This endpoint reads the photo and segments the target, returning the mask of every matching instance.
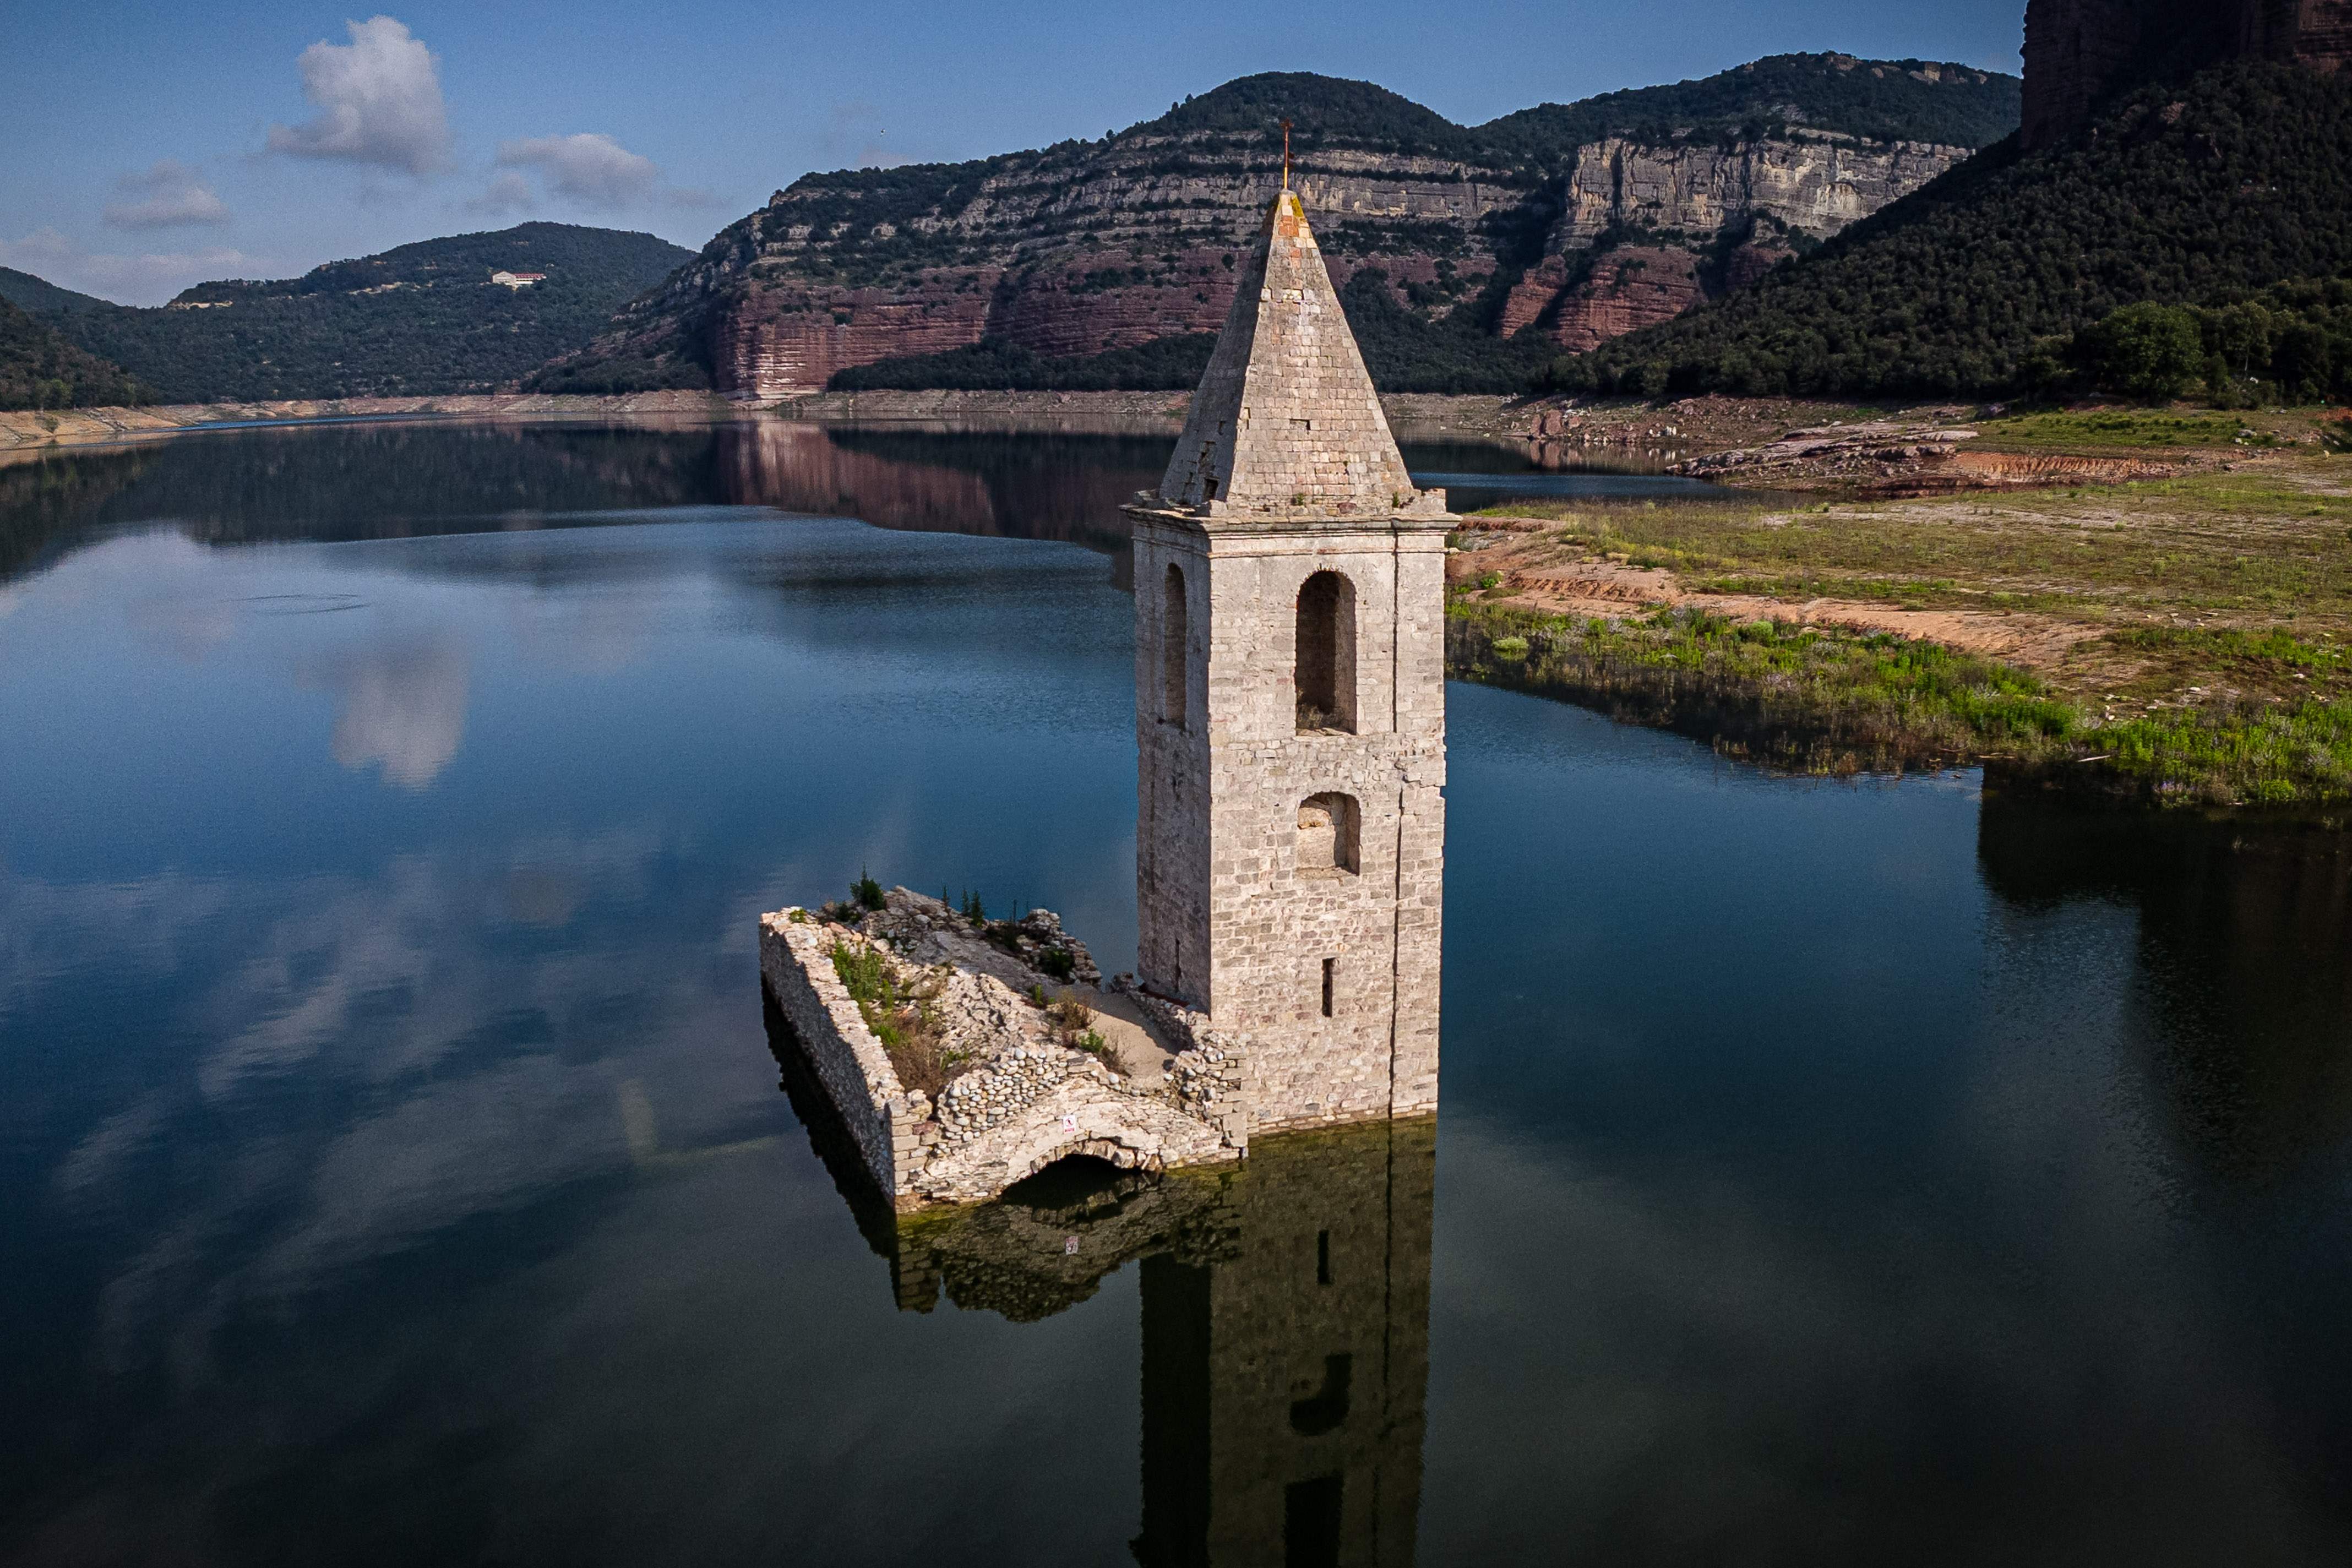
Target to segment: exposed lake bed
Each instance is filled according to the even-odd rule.
[[[1,1025],[13,1094],[0,1123],[9,1225],[12,1438],[0,1539],[23,1556],[499,1556],[535,1561],[753,1556],[1099,1562],[1123,1555],[1154,1504],[1142,1439],[1171,1408],[1160,1328],[1197,1268],[1248,1299],[1287,1288],[1257,1263],[1328,1229],[1346,1281],[1354,1215],[1384,1215],[1383,1279],[1426,1271],[1426,1312],[1384,1304],[1265,1352],[1297,1361],[1310,1424],[1337,1347],[1383,1336],[1425,1362],[1425,1414],[1393,1365],[1420,1560],[1738,1554],[2328,1562],[2351,1540],[2352,1361],[2345,1352],[2352,929],[2342,839],[2073,817],[1981,797],[1974,773],[1845,783],[1768,776],[1665,735],[1504,690],[1453,686],[1444,1106],[1422,1197],[1412,1149],[1265,1161],[1213,1204],[1040,1197],[1003,1222],[1078,1246],[1067,1275],[1008,1274],[1005,1236],[916,1235],[883,1261],[777,1083],[751,942],[759,911],[839,897],[860,874],[980,889],[992,909],[1055,908],[1113,972],[1134,952],[1132,669],[1118,506],[1166,457],[1151,438],[550,427],[257,431],[80,457],[11,504],[0,608]],[[1417,474],[1463,474],[1475,458],[1407,447]],[[1214,1211],[1241,1240],[1185,1228]]]

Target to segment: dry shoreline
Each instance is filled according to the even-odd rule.
[[[965,428],[1115,434],[1180,428],[1191,396],[1182,393],[970,393],[966,392],[827,394],[786,402],[745,403],[706,393],[671,391],[613,395],[504,394],[247,402],[36,411],[0,411],[0,465],[69,447],[125,443],[235,426],[404,418],[500,421],[664,416],[724,419],[760,416],[828,423],[909,423]],[[1422,434],[1494,437],[1522,434],[1528,421],[1524,399],[1404,395],[1382,400],[1394,425]]]

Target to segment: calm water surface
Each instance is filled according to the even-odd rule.
[[[1131,665],[1118,500],[1157,477],[1162,440],[835,432],[776,424],[727,427],[352,427],[223,434],[0,469],[0,1552],[17,1563],[2342,1563],[2352,1537],[2352,855],[2339,837],[2081,821],[1980,799],[1971,777],[1850,785],[1775,780],[1567,707],[1453,686],[1444,1111],[1436,1131],[1275,1144],[1216,1190],[1220,1229],[1164,1219],[1207,1189],[1034,1191],[950,1235],[903,1236],[825,1163],[831,1143],[761,1016],[755,915],[877,877],[1060,909],[1111,970],[1133,962]],[[1656,479],[1517,474],[1490,450],[1408,449],[1423,475],[1660,496]]]

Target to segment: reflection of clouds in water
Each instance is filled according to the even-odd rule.
[[[466,644],[454,637],[411,637],[383,642],[318,660],[302,672],[303,683],[332,689],[340,703],[332,738],[332,752],[337,763],[352,771],[380,763],[385,781],[413,791],[428,787],[455,757],[461,744],[467,709],[470,666]]]
[[[58,884],[0,868],[0,1020],[73,968],[100,955],[113,977],[162,975],[181,964],[189,939],[220,914],[230,899],[221,883],[173,872],[132,882]]]
[[[718,1062],[706,1043],[739,1035],[740,999],[709,984],[711,936],[648,947],[634,923],[553,953],[499,947],[518,885],[541,887],[535,915],[572,920],[646,897],[651,865],[677,847],[656,831],[516,846],[478,866],[464,856],[401,858],[375,881],[320,878],[294,884],[210,885],[196,914],[161,921],[258,932],[196,1006],[225,1042],[177,1080],[161,1083],[88,1131],[50,1173],[51,1191],[86,1211],[131,1212],[140,1155],[167,1142],[215,1139],[202,1190],[178,1193],[169,1218],[103,1290],[102,1358],[118,1370],[161,1352],[194,1377],[211,1363],[207,1338],[240,1304],[313,1289],[329,1271],[391,1255],[470,1218],[527,1207],[559,1185],[627,1164],[616,1086],[633,1074],[655,1082],[669,1141],[690,1145],[748,1085],[764,1100],[763,1073],[704,1087],[690,1081],[693,1062]],[[83,901],[69,945],[87,952],[103,943],[106,910],[147,910],[170,900],[163,889],[59,890],[0,874],[0,913]],[[348,1120],[286,1121],[277,1091],[295,1070],[311,1086],[341,1085],[361,1101]],[[450,941],[452,929],[478,926],[481,941]],[[64,971],[55,963],[28,966],[53,980]]]

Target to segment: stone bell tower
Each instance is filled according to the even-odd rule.
[[[1139,975],[1145,988],[1205,1014],[1218,1029],[1246,1037],[1249,1126],[1261,1131],[1432,1112],[1436,1107],[1444,825],[1444,494],[1412,486],[1297,196],[1285,183],[1253,252],[1163,482],[1127,509],[1135,524]]]

